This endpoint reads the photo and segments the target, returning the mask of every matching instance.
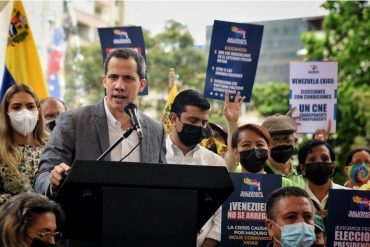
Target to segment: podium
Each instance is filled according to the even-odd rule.
[[[142,163],[128,162],[86,161],[75,161],[68,175],[53,199],[61,205],[67,217],[67,222],[64,236],[68,239],[89,241],[103,247],[134,246],[189,247],[196,246],[196,235],[201,228],[232,192],[234,188],[226,167]]]

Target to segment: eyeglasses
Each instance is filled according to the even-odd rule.
[[[51,237],[52,239],[53,237],[55,242],[59,242],[60,241],[62,237],[62,233],[60,232],[40,232],[39,235],[42,240],[47,241],[51,239]]]

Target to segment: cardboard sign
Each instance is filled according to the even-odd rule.
[[[337,84],[338,62],[290,62],[290,108],[296,107],[296,109],[293,113],[293,117],[298,116],[300,117],[300,124],[297,133],[314,133],[318,129],[327,129],[329,120],[331,120],[331,133],[336,131],[337,94]]]
[[[370,191],[336,189],[332,189],[329,191],[328,206],[328,219],[326,232],[327,236],[327,246],[340,247],[344,246],[369,247],[370,245]]]
[[[224,100],[224,95],[226,91],[230,91],[230,98],[233,99],[238,91],[241,91],[241,96],[245,96],[245,101],[249,102],[250,100],[256,72],[263,32],[263,26],[257,25],[238,23],[219,21],[215,21],[213,27],[208,63],[207,72],[204,90],[204,95],[209,98]]]
[[[269,194],[275,190],[281,187],[282,179],[281,175],[269,174],[239,173],[230,173],[230,176],[233,181],[235,189],[233,193],[229,197],[222,205],[221,246],[229,247],[252,246],[265,246],[272,239],[268,234],[265,224],[266,214],[266,200]]]

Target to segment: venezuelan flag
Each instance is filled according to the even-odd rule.
[[[22,1],[14,1],[11,16],[9,28],[9,34],[7,43],[4,74],[0,94],[0,99],[2,99],[7,89],[12,85],[16,83],[23,83],[29,85],[34,90],[40,100],[41,99],[48,97],[47,85],[44,76],[31,30]]]
[[[169,134],[170,126],[170,121],[169,116],[171,108],[171,106],[177,94],[177,88],[175,83],[171,89],[170,89],[167,100],[162,113],[161,119],[160,119],[165,128],[166,134]]]

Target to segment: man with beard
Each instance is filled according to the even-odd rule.
[[[297,130],[297,125],[293,118],[289,116],[281,115],[276,114],[267,118],[262,124],[262,125],[270,134],[272,140],[271,147],[271,151],[269,159],[265,169],[266,172],[272,174],[279,174],[291,180],[295,186],[299,187],[304,188],[305,184],[305,181],[302,175],[298,174],[297,169],[298,164],[297,159],[293,156],[295,153],[295,148],[297,143],[297,139],[295,133]]]

